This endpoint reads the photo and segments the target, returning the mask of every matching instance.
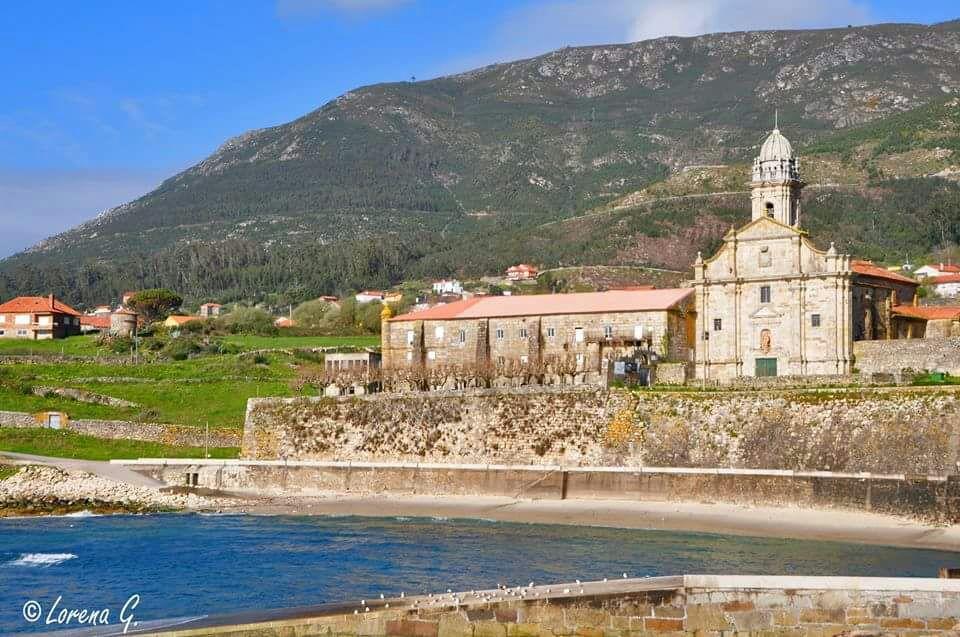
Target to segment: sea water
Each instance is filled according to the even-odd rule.
[[[218,614],[387,596],[525,584],[613,578],[702,573],[936,577],[938,567],[957,563],[957,553],[903,549],[834,542],[770,539],[708,534],[425,518],[387,518],[174,514],[166,515],[0,519],[0,635],[60,628],[24,621],[22,608],[31,599],[47,610],[59,596],[61,608],[112,609],[114,616],[133,595],[138,595],[137,620]]]

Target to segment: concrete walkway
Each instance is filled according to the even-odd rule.
[[[84,471],[104,478],[137,486],[156,488],[167,486],[162,482],[136,472],[124,466],[105,462],[40,456],[28,454],[0,451],[0,458],[12,460],[12,464],[23,465],[39,465],[52,466],[71,471]]]

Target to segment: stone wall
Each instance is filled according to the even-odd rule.
[[[495,496],[526,499],[725,502],[730,504],[849,509],[879,512],[920,519],[932,523],[952,523],[960,518],[960,480],[940,477],[772,470],[755,471],[742,469],[565,467],[546,465],[475,465],[440,463],[401,463],[213,460],[200,461],[183,459],[161,460],[119,461],[132,469],[170,485],[188,484],[205,488],[270,496],[287,495],[323,496],[329,493],[398,496]]]
[[[683,576],[568,583],[516,583],[507,590],[489,590],[342,602],[315,607],[265,612],[259,620],[256,613],[190,620],[166,631],[162,635],[220,635],[268,637],[294,635],[326,635],[408,637],[601,637],[606,635],[702,637],[732,635],[775,637],[807,637],[956,634],[960,612],[960,582],[950,579],[688,575]]]
[[[85,419],[68,419],[64,424],[63,429],[94,437],[110,439],[128,439],[155,442],[169,445],[199,447],[206,445],[210,447],[240,447],[241,433],[235,430],[211,428],[207,434],[202,427],[196,427],[155,423],[144,423],[129,421]],[[0,411],[0,426],[20,428],[37,428],[43,426],[34,415],[20,412]]]
[[[854,342],[855,369],[862,374],[879,373],[897,374],[906,369],[917,371],[941,371],[960,376],[960,338],[925,338],[923,339],[911,339],[860,341]]]
[[[516,390],[386,394],[347,398],[251,399],[248,403],[242,457],[254,459],[352,460],[474,463],[715,467],[895,473],[943,474],[954,470],[960,426],[960,398],[953,392],[904,389],[888,390],[757,392],[644,392],[533,388]]]

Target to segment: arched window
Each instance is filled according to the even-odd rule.
[[[771,218],[775,217],[774,216],[774,205],[773,203],[768,201],[765,204],[766,215]]]

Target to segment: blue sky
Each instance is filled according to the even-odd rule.
[[[62,2],[7,3],[0,15],[0,225],[0,258],[148,191],[161,180],[203,158],[227,138],[247,130],[290,121],[353,87],[376,82],[428,77],[532,55],[568,45],[630,41],[671,34],[684,35],[740,29],[832,26],[894,21],[931,23],[960,17],[960,9],[953,0],[804,0],[800,2],[758,2],[751,0],[267,0],[130,2],[102,0],[86,3]]]

